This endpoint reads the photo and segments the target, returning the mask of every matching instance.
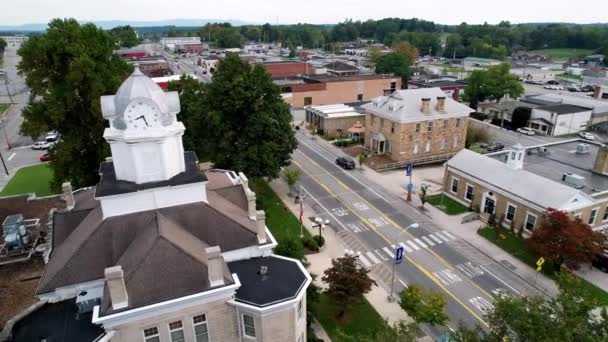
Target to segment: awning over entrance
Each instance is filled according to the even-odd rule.
[[[382,142],[387,140],[386,139],[385,136],[381,133],[375,133],[372,135],[372,139],[375,140]]]
[[[356,133],[360,134],[365,132],[365,128],[361,123],[360,121],[357,121],[352,127],[348,128],[348,131],[349,133],[358,134]]]

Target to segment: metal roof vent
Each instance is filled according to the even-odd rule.
[[[563,180],[566,184],[571,186],[577,189],[582,189],[585,185],[585,178],[582,176],[576,174],[570,173],[564,173],[562,177],[562,182]]]
[[[259,274],[264,276],[268,274],[268,266],[264,265],[263,265],[261,266],[260,267]]]
[[[585,143],[578,143],[576,147],[576,154],[589,154],[589,145]]]

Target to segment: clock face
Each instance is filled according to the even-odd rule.
[[[156,105],[143,101],[135,101],[129,105],[125,112],[125,120],[128,127],[136,129],[145,130],[149,128],[159,127],[161,124],[161,114]]]

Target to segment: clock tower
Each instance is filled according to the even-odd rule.
[[[156,83],[146,76],[135,66],[134,72],[120,87],[115,95],[101,97],[101,106],[103,117],[109,121],[110,127],[105,129],[104,137],[111,147],[112,157],[116,179],[140,184],[165,181],[185,171],[184,152],[182,142],[182,138],[185,128],[183,124],[177,121],[176,116],[180,109],[179,98],[177,92],[164,92]]]

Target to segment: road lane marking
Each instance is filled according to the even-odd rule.
[[[414,266],[432,281],[462,307],[486,327],[489,328],[489,324],[458,297],[447,288],[432,274],[428,270],[408,256],[404,254],[404,258]],[[369,227],[380,237],[385,240],[389,244],[393,243],[383,234],[374,227],[370,222],[353,210],[334,194],[334,192],[325,185],[319,181],[319,179],[313,176],[297,161],[293,159],[293,163],[297,166],[317,183],[323,189],[346,207],[350,209],[353,214]],[[348,189],[365,202],[369,204],[366,200],[340,182],[344,187]],[[389,219],[389,222],[401,231],[405,230]],[[301,152],[300,153],[313,163],[320,167],[316,162]],[[449,265],[445,260],[436,254],[433,253],[437,258],[447,265]],[[484,293],[487,293],[477,285],[473,283],[476,286]],[[382,214],[378,209],[370,205],[374,209]],[[405,231],[406,234],[413,236],[409,232]],[[489,298],[493,298],[492,296],[488,294]]]
[[[380,253],[378,249],[374,250],[374,252],[384,261],[388,261],[389,259],[384,256]]]
[[[382,247],[383,251],[388,254],[391,258],[394,258],[395,254],[393,251],[392,251],[387,247]]]
[[[447,242],[451,241],[440,233],[442,232],[436,232],[435,234],[440,238],[446,242]]]
[[[304,192],[308,194],[308,197],[312,198],[315,202],[333,218],[335,222],[337,222],[344,230],[348,230],[347,229],[342,222],[337,219],[334,215],[313,196],[312,195],[309,191],[304,188],[306,187],[301,186],[300,187]]]
[[[403,281],[399,278],[397,278],[400,283],[406,288],[408,288],[408,285]]]
[[[423,236],[422,239],[423,240],[430,246],[433,247],[431,246],[435,246],[435,243],[428,238],[429,237]]]
[[[485,274],[483,270],[479,267],[475,265],[471,262],[470,261],[468,262],[464,262],[466,263],[456,265],[456,267],[462,271],[464,273],[470,278],[480,276]]]
[[[482,265],[479,265],[485,272],[491,275],[496,279],[502,283],[513,291],[519,295],[521,295],[521,292],[511,286],[506,282],[502,279],[490,271]]]
[[[430,237],[438,244],[442,244],[443,242],[442,240],[438,238],[434,235],[433,234],[429,234]]]
[[[422,248],[428,248],[428,246],[419,239],[417,238],[415,238],[414,241],[419,244]]]
[[[410,240],[406,241],[406,243],[407,243],[415,249],[413,250],[420,250],[420,247]]]
[[[372,264],[376,264],[380,262],[375,256],[375,255],[370,252],[367,252],[366,254],[368,258],[372,263]]]
[[[456,240],[456,237],[449,233],[449,232],[445,230],[441,231],[449,238],[454,240],[455,238]]]
[[[486,313],[490,312],[494,309],[494,305],[483,297],[474,297],[469,299],[469,302],[474,306],[481,312],[485,314]]]
[[[9,161],[15,157],[16,153],[12,153],[8,158],[7,160]]]
[[[445,285],[451,285],[460,282],[462,282],[462,278],[460,277],[450,269],[445,269],[440,271],[434,272],[432,273]]]
[[[413,252],[413,250],[402,242],[397,243],[402,247],[403,247],[404,250],[409,253]]]

